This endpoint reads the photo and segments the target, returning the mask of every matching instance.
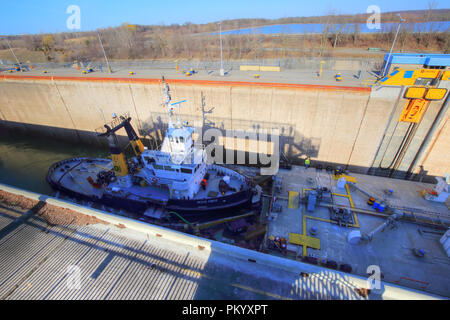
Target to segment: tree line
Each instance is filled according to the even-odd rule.
[[[90,32],[73,32],[13,36],[8,38],[14,48],[21,48],[25,52],[41,52],[45,61],[63,62],[104,59],[98,39],[99,34],[109,59],[192,59],[217,60],[220,56],[220,43],[217,35],[218,23],[194,24],[188,22],[182,25],[177,24],[167,25],[137,25],[125,23],[118,27],[105,28]],[[388,50],[395,35],[396,25],[385,27],[381,32],[366,34],[360,33],[359,24],[366,21],[368,15],[340,15],[332,13],[325,16],[302,18],[286,18],[273,20],[263,19],[239,19],[222,21],[222,30],[228,30],[260,26],[266,24],[307,23],[319,23],[323,26],[319,34],[262,34],[257,32],[245,34],[231,34],[223,35],[223,47],[224,59],[232,60],[298,57],[307,56],[333,56],[343,53],[333,50],[337,48],[358,48],[377,47]],[[402,17],[408,20],[402,24],[396,46],[396,51],[420,50],[427,51],[431,50],[450,53],[450,32],[438,32],[438,23],[430,23],[426,30],[414,30],[414,20],[422,20],[416,22],[426,22],[450,20],[450,10],[435,10],[431,7],[428,11],[420,11],[402,12]],[[385,13],[382,17],[383,22],[399,22],[396,13]],[[8,47],[5,41],[0,41],[0,49],[6,50]]]

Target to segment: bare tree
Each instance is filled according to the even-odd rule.
[[[360,24],[356,23],[354,24],[353,25],[353,45],[356,46],[357,46],[358,39],[360,31],[359,25]]]
[[[414,29],[414,25],[407,23],[405,24],[403,24],[398,36],[398,39],[400,43],[400,52],[403,52],[404,50],[405,45],[410,37]]]
[[[424,33],[420,38],[420,42],[424,44],[425,46],[429,46],[431,41],[432,33],[432,24],[431,22],[433,14],[433,10],[436,9],[438,4],[436,0],[428,0],[428,10],[426,16],[424,27]]]
[[[327,44],[330,32],[332,28],[331,19],[331,15],[327,15],[324,19],[322,25],[322,31],[321,35],[320,40],[319,57],[322,57]]]

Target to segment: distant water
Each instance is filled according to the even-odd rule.
[[[18,135],[4,135],[0,134],[0,182],[28,190],[49,195],[53,194],[52,190],[47,183],[45,179],[48,170],[51,165],[56,162],[67,158],[76,157],[108,157],[108,150],[100,149],[89,146],[79,145],[52,140],[40,137],[34,137]]]
[[[235,35],[240,34],[250,34],[254,33],[265,34],[311,34],[322,33],[325,29],[326,25],[322,24],[281,24],[277,25],[270,25],[252,28],[245,28],[236,30],[222,31],[222,34],[231,34]],[[446,32],[450,31],[450,21],[440,21],[442,22],[432,21],[434,22],[422,23],[402,23],[402,28],[414,32],[427,32],[431,31],[436,32]],[[380,29],[369,29],[366,23],[357,24],[358,32],[361,33],[372,33],[396,31],[398,23],[383,23],[380,25]],[[339,30],[340,33],[354,33],[355,29],[355,24],[338,24],[334,25],[328,25],[331,30]],[[214,35],[219,33],[210,33]]]

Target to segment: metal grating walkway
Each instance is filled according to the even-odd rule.
[[[231,255],[204,249],[169,240],[164,237],[152,236],[125,228],[101,224],[83,226],[63,225],[57,226],[49,225],[40,217],[28,212],[2,206],[0,210],[0,283],[0,300],[110,300],[119,299],[148,300],[155,299],[168,300],[172,299],[183,300],[198,299],[202,300],[239,299],[243,300],[280,299],[366,299],[358,294],[350,278],[326,270],[306,276],[275,267],[235,258]],[[379,298],[376,294],[373,299]]]
[[[0,299],[66,299],[82,300],[87,299],[194,299],[201,269],[205,262],[197,257],[192,257],[189,252],[164,248],[158,244],[159,239],[149,240],[142,237],[130,237],[127,231],[107,225],[76,227],[68,225],[64,226],[50,226],[38,216],[32,216],[0,240]],[[17,216],[10,216],[15,211],[2,208],[1,229],[12,223]]]

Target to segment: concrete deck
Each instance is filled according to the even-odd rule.
[[[114,69],[112,74],[106,72],[106,67],[103,72],[97,71],[87,74],[83,74],[79,71],[73,68],[65,68],[61,67],[57,68],[46,69],[47,73],[43,73],[43,69],[39,67],[26,72],[16,72],[10,73],[2,71],[1,75],[34,76],[45,76],[78,77],[89,78],[96,77],[119,78],[154,78],[159,79],[163,76],[167,79],[200,80],[221,81],[240,81],[260,83],[268,82],[279,83],[306,84],[336,86],[349,86],[360,87],[367,86],[369,82],[377,80],[374,76],[366,72],[362,72],[360,79],[356,78],[357,71],[338,71],[324,70],[320,78],[316,75],[318,70],[283,70],[280,72],[256,71],[249,71],[231,70],[224,76],[220,76],[218,70],[196,70],[199,72],[191,76],[187,76],[180,71],[176,71],[174,67],[170,69],[149,69],[134,67]],[[342,76],[342,81],[336,81],[335,76],[339,72]],[[135,71],[134,75],[129,74],[130,71]],[[259,74],[259,78],[254,77],[255,74]]]
[[[289,239],[289,232],[302,234],[303,228],[303,217],[308,216],[313,218],[306,218],[306,227],[308,234],[311,227],[315,227],[319,231],[315,237],[320,239],[321,250],[307,248],[307,255],[323,259],[333,260],[340,264],[348,264],[352,266],[352,273],[366,275],[367,267],[371,265],[379,265],[385,281],[450,297],[450,261],[439,241],[440,235],[435,233],[427,233],[426,231],[436,232],[438,230],[406,222],[398,222],[396,229],[387,229],[383,232],[376,234],[374,238],[368,245],[352,245],[347,242],[347,235],[351,230],[360,229],[361,233],[367,233],[383,222],[384,218],[358,213],[356,217],[360,228],[354,227],[342,227],[319,219],[330,219],[329,208],[319,207],[313,212],[307,212],[303,204],[297,209],[288,209],[288,201],[280,199],[276,201],[284,207],[277,219],[269,223],[269,234]],[[403,207],[416,208],[435,213],[443,217],[449,218],[450,211],[445,204],[426,201],[419,195],[419,191],[425,188],[432,188],[430,184],[356,174],[349,174],[357,179],[358,186],[380,197],[384,195],[383,189],[394,189],[394,194],[386,199],[393,205]],[[332,175],[324,170],[319,172],[312,168],[306,169],[302,167],[294,166],[292,170],[280,170],[279,175],[283,177],[283,183],[281,196],[288,197],[288,191],[300,191],[304,188],[315,188],[317,176],[321,186],[330,188],[336,194],[347,194],[346,189],[340,189],[336,187],[336,181],[332,179]],[[350,187],[349,190],[355,207],[375,211],[367,205],[367,196]],[[334,203],[350,207],[349,198],[340,196],[333,196]],[[302,255],[303,247],[298,245],[288,244],[288,250],[296,252],[297,256]],[[415,247],[425,250],[425,257],[421,258],[416,257],[412,252]],[[308,183],[307,178],[314,178],[313,184]]]

